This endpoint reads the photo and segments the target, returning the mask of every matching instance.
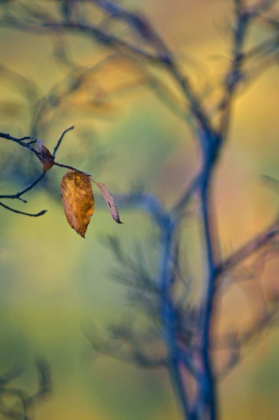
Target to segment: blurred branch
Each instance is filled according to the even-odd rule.
[[[87,335],[95,355],[104,355],[126,363],[139,365],[144,368],[158,368],[166,366],[168,362],[168,360],[164,358],[155,358],[146,354],[135,335],[131,330],[131,328],[128,329],[123,326],[111,326],[109,329],[112,335],[111,339],[105,340],[96,335],[88,334]]]
[[[51,378],[49,366],[44,360],[38,360],[36,363],[38,374],[38,389],[36,393],[30,395],[25,391],[19,388],[9,386],[10,382],[18,377],[20,373],[17,369],[13,369],[0,377],[0,413],[6,418],[16,420],[30,420],[29,410],[39,403],[45,396],[51,392]],[[15,398],[16,402],[11,406],[5,404],[5,398],[11,396]]]
[[[239,333],[234,333],[226,337],[220,338],[216,338],[215,341],[214,347],[216,351],[221,348],[226,348],[230,351],[229,358],[217,374],[222,379],[228,375],[231,371],[238,363],[241,360],[244,347],[251,343],[251,341],[258,339],[264,331],[265,332],[269,328],[276,322],[278,321],[279,306],[278,303],[275,307],[268,311],[264,312],[260,318],[256,320],[250,327],[243,332]]]
[[[185,418],[188,418],[190,414],[190,410],[187,392],[184,383],[180,363],[181,354],[178,345],[176,337],[176,314],[171,295],[171,277],[171,264],[173,257],[173,241],[176,226],[169,214],[165,219],[164,223],[161,227],[160,232],[160,246],[158,266],[158,278],[157,282],[160,289],[160,300],[158,304],[162,327],[162,335],[164,339],[167,351],[169,363],[168,367],[169,369],[170,377],[172,380],[174,389],[176,389]]]
[[[205,132],[210,133],[212,130],[209,119],[204,111],[196,93],[191,85],[189,80],[186,76],[181,74],[177,64],[174,60],[172,53],[160,36],[156,32],[146,19],[135,14],[128,12],[112,1],[100,1],[95,3],[109,14],[117,17],[125,21],[139,34],[155,48],[156,52],[155,54],[149,52],[116,36],[101,29],[96,26],[78,22],[68,22],[42,21],[40,27],[37,22],[29,23],[25,23],[16,19],[4,20],[0,24],[13,26],[15,29],[35,31],[42,34],[48,33],[47,29],[60,32],[66,30],[78,32],[91,37],[103,46],[115,49],[119,49],[133,56],[138,56],[152,62],[162,65],[177,83],[190,105],[190,109],[197,122]]]
[[[250,22],[250,16],[247,12],[244,0],[234,0],[235,8],[235,22],[233,30],[233,52],[231,60],[231,67],[226,77],[224,89],[224,95],[220,105],[221,112],[220,127],[220,131],[224,137],[227,135],[231,109],[232,100],[237,86],[242,78],[242,68],[245,56],[243,50],[248,31],[248,26]]]
[[[220,257],[220,239],[214,217],[215,205],[212,192],[215,170],[228,135],[234,101],[238,90],[248,85],[246,71],[254,60],[258,60],[251,78],[257,76],[278,49],[277,34],[247,51],[245,47],[251,26],[258,17],[269,10],[276,2],[271,0],[257,1],[249,7],[245,0],[233,0],[234,8],[231,63],[223,79],[221,97],[216,108],[219,120],[216,125],[213,115],[204,104],[204,98],[192,84],[188,75],[183,73],[173,52],[145,17],[130,11],[111,0],[71,0],[58,2],[59,18],[54,18],[42,8],[22,6],[24,10],[21,20],[15,11],[5,16],[1,24],[21,30],[33,31],[37,34],[63,34],[68,32],[81,34],[114,52],[113,56],[107,57],[87,70],[76,65],[63,81],[70,81],[69,85],[63,90],[60,82],[54,86],[46,97],[37,101],[32,123],[34,133],[48,109],[56,110],[60,102],[78,91],[81,86],[86,88],[86,78],[115,58],[123,57],[141,68],[140,78],[130,84],[134,86],[146,84],[156,89],[169,107],[189,124],[189,113],[194,122],[190,125],[201,152],[200,167],[196,176],[184,187],[180,197],[171,209],[167,210],[163,204],[156,196],[141,192],[133,192],[117,196],[117,202],[126,207],[140,209],[147,213],[159,232],[159,244],[157,276],[151,275],[140,259],[136,260],[122,250],[118,241],[110,237],[110,245],[125,272],[118,275],[118,280],[135,290],[134,299],[139,301],[145,315],[150,317],[159,333],[159,341],[167,352],[164,357],[152,357],[145,351],[144,342],[130,327],[111,328],[112,340],[102,340],[93,334],[89,338],[95,353],[102,353],[126,362],[145,367],[163,367],[168,369],[172,384],[177,393],[184,417],[190,420],[204,419],[215,420],[218,416],[216,388],[217,374],[214,368],[213,353],[217,338],[212,338],[216,308],[219,298],[220,277],[266,246],[273,243],[279,234],[278,221],[222,261]],[[203,238],[204,265],[201,282],[202,295],[196,308],[189,307],[188,290],[181,274],[180,265],[181,251],[178,242],[180,223],[187,207],[195,195],[199,204]],[[230,358],[219,374],[226,374],[239,360],[240,347],[249,342],[258,332],[267,327],[273,317],[270,311],[241,336],[225,337],[231,350]],[[153,76],[146,68],[149,64],[156,66],[171,78],[180,94],[182,101],[158,78]],[[0,132],[0,137],[11,140],[28,149],[42,160],[42,155],[31,145],[37,142],[37,138],[29,137],[17,139]],[[89,14],[84,16],[83,3],[102,9],[104,16],[100,24],[91,23]],[[114,33],[109,25],[112,20],[120,20],[130,28],[130,40]],[[20,197],[32,189],[44,177],[44,173],[28,187],[16,194],[0,197],[24,200]],[[126,89],[129,83],[106,92],[98,85],[98,92],[103,98]],[[197,395],[193,398],[191,390],[187,386],[187,373],[195,382]],[[53,159],[65,135],[72,127],[63,132],[53,151]],[[77,170],[72,167],[53,161],[54,165]],[[4,207],[16,211],[0,203]]]
[[[255,3],[256,4],[250,6],[250,8],[248,8],[248,14],[253,18],[254,18],[263,13],[272,7],[278,0],[259,0],[259,1]]]
[[[202,178],[202,177],[199,173],[190,183],[188,187],[181,197],[174,206],[172,210],[174,214],[178,214],[182,210],[184,211],[190,201],[195,193],[196,193],[200,185]]]
[[[270,227],[256,237],[249,241],[243,246],[226,259],[217,267],[217,271],[218,275],[219,275],[233,268],[244,261],[245,259],[250,257],[257,251],[263,247],[276,238],[279,234],[279,223],[277,219]]]

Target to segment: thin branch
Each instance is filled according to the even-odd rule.
[[[83,34],[92,36],[96,41],[103,45],[108,47],[121,48],[126,51],[156,63],[161,63],[160,57],[159,57],[146,51],[115,36],[107,33],[97,27],[80,23],[70,23],[48,22],[44,22],[41,27],[31,26],[37,29],[47,29],[49,28],[60,32],[66,29],[76,32],[80,32]],[[24,29],[29,30],[28,25],[26,25]],[[42,31],[41,33],[43,34],[46,32]]]
[[[255,321],[253,325],[245,331],[240,334],[233,335],[233,340],[229,338],[223,340],[223,347],[226,342],[226,348],[230,349],[231,353],[229,359],[219,372],[218,376],[222,379],[230,373],[232,369],[236,367],[241,357],[241,353],[244,347],[251,343],[254,340],[258,339],[263,332],[274,323],[278,320],[278,316],[279,310],[278,305],[272,309],[264,313],[259,319]],[[218,339],[217,337],[215,350],[218,350]]]
[[[248,31],[253,18],[264,12],[276,2],[272,0],[259,1],[248,9],[245,0],[234,0],[235,8],[235,25],[233,39],[232,61],[226,77],[221,104],[218,108],[220,119],[217,129],[213,127],[211,117],[203,106],[202,99],[193,87],[188,77],[183,74],[174,57],[172,52],[147,20],[135,13],[128,11],[112,0],[86,0],[102,9],[109,18],[119,19],[127,23],[134,33],[147,42],[147,47],[143,48],[111,33],[100,27],[88,24],[86,20],[79,21],[79,15],[70,10],[75,0],[70,0],[62,10],[63,22],[44,22],[43,16],[30,13],[36,20],[33,24],[11,21],[10,25],[18,25],[18,29],[34,30],[38,33],[46,33],[50,30],[62,32],[67,30],[86,35],[105,47],[123,52],[133,58],[163,67],[165,71],[175,82],[183,96],[183,100],[193,116],[195,131],[201,147],[203,160],[200,174],[194,178],[172,210],[168,212],[156,197],[146,194],[133,194],[119,197],[123,205],[139,207],[147,212],[160,230],[160,243],[158,273],[156,288],[156,309],[160,317],[162,338],[167,350],[167,360],[150,360],[131,339],[132,351],[128,352],[113,346],[100,345],[100,349],[123,360],[148,367],[167,366],[183,410],[184,417],[192,418],[188,398],[188,391],[184,383],[182,371],[186,367],[196,380],[198,389],[197,405],[199,409],[200,418],[214,420],[217,416],[216,397],[215,392],[216,380],[211,357],[212,344],[211,329],[214,318],[217,281],[221,274],[237,265],[274,239],[279,233],[278,223],[245,245],[220,264],[216,250],[219,239],[212,221],[211,182],[214,169],[221,149],[227,136],[233,101],[237,88],[244,79],[243,69],[246,58],[252,58],[269,50],[270,45],[262,44],[245,54],[244,47]],[[179,330],[177,326],[180,316],[175,307],[173,292],[175,258],[175,242],[177,235],[179,213],[190,201],[196,191],[200,197],[207,270],[205,290],[200,310],[201,316],[197,335],[201,340],[198,356],[202,365],[201,372],[194,366],[185,344],[185,353],[180,347],[177,337]],[[125,258],[136,278],[136,283],[141,279],[147,285],[149,280],[144,269],[140,270],[130,259]],[[7,134],[7,138],[27,147],[39,158],[43,157],[30,145],[38,140],[31,138],[13,139]],[[65,135],[72,127],[63,132],[53,151],[53,159]],[[40,181],[36,180],[30,187],[10,197],[20,199],[21,195],[28,191]],[[70,166],[53,162],[57,166],[69,169],[78,170]],[[36,117],[44,110],[44,102]],[[233,365],[233,355],[229,365]],[[243,342],[248,339],[247,334]],[[37,19],[41,20],[40,26]],[[23,142],[30,139],[29,143]]]
[[[109,0],[91,0],[91,2],[95,4],[101,8],[109,15],[113,18],[121,19],[127,23],[146,41],[150,44],[154,46],[157,51],[162,57],[169,56],[169,50],[166,46],[162,39],[161,39],[147,20],[147,19],[137,14],[130,12],[123,8],[118,4],[113,1]]]
[[[190,201],[200,185],[202,177],[199,173],[192,181],[191,181],[185,192],[182,196],[173,207],[172,212],[174,214],[179,214],[179,212],[185,209],[189,202]]]
[[[276,238],[279,234],[279,222],[277,221],[267,229],[256,237],[249,241],[243,246],[220,264],[217,266],[216,270],[219,275],[233,268],[241,263],[246,259],[252,256],[256,252]]]
[[[24,143],[25,140],[36,140],[34,141],[38,140],[34,138],[29,136],[24,137],[20,138],[16,138],[8,134],[0,132],[0,138],[3,138],[15,142],[23,147],[27,148],[28,149],[38,157],[40,157],[40,153],[35,149],[28,143]]]
[[[37,150],[32,147],[30,143],[37,143],[37,139],[35,139],[29,136],[22,137],[20,138],[16,138],[8,134],[0,132],[0,137],[5,139],[10,140],[18,144],[23,147],[28,148],[32,152],[40,159],[46,159],[52,161],[47,157],[43,157]],[[0,195],[0,199],[18,199],[26,204],[27,201],[21,198],[22,195],[29,191],[39,183],[45,176],[46,172],[43,172],[40,176],[27,187],[21,191],[15,194],[5,195]],[[37,217],[42,215],[46,213],[46,210],[42,210],[41,212],[34,214],[20,211],[12,208],[8,206],[1,202],[0,204],[2,207],[15,213],[24,215],[32,217]],[[60,137],[54,149],[54,155],[55,155],[66,133],[74,128],[73,126],[64,131]],[[53,164],[60,167],[65,168],[84,173],[75,168],[71,166],[62,164],[57,162],[53,162]],[[25,140],[31,140],[31,142],[26,143]],[[85,174],[90,176],[90,175],[85,173]]]
[[[140,17],[136,14],[128,12],[112,1],[95,1],[101,7],[109,14],[126,21],[130,26],[156,49],[156,54],[153,54],[116,36],[106,32],[98,27],[78,22],[42,22],[40,27],[37,23],[31,24],[25,24],[16,20],[12,20],[0,23],[8,25],[12,25],[15,29],[33,30],[39,33],[45,33],[44,29],[50,28],[55,31],[62,31],[66,29],[84,34],[93,37],[96,41],[104,46],[123,49],[126,52],[157,64],[163,65],[179,86],[190,105],[190,109],[196,120],[203,130],[208,133],[212,131],[211,125],[206,113],[203,109],[197,94],[192,87],[188,78],[182,74],[174,60],[170,49],[145,18]]]
[[[267,10],[273,6],[278,0],[259,0],[256,4],[251,6],[248,10],[248,15],[249,13],[250,17],[254,18]]]
[[[279,35],[277,35],[269,38],[270,39],[265,40],[257,45],[256,46],[245,53],[245,60],[254,58],[255,57],[262,55],[267,55],[268,53],[276,51],[279,47]]]
[[[169,361],[165,358],[153,358],[146,354],[139,344],[132,331],[125,331],[123,335],[120,329],[118,331],[114,332],[114,336],[118,337],[111,340],[103,340],[96,336],[85,333],[90,342],[94,351],[95,355],[100,354],[118,360],[122,362],[140,366],[144,368],[157,368],[166,367]],[[128,348],[123,345],[123,342],[130,347]],[[120,341],[122,338],[122,342]]]
[[[122,207],[131,208],[139,208],[148,214],[157,225],[159,225],[164,222],[165,216],[165,210],[160,200],[156,196],[139,191],[140,192],[133,192],[129,194],[124,194],[114,195],[118,202]]]
[[[69,169],[75,171],[75,172],[79,172],[84,174],[90,177],[91,177],[91,174],[87,173],[76,168],[72,166],[63,164],[53,161],[52,160],[53,165],[63,168]],[[46,159],[50,161],[51,160],[46,157],[43,158]]]
[[[51,390],[51,379],[50,370],[47,363],[42,360],[38,360],[36,363],[38,374],[38,389],[36,393],[30,396],[26,391],[16,387],[7,386],[11,380],[15,379],[19,372],[14,373],[12,370],[0,378],[0,414],[6,418],[17,420],[27,420],[30,418],[28,412],[30,408],[31,408],[46,396]],[[4,401],[5,396],[9,397],[13,397],[14,403],[6,405]]]
[[[15,213],[27,216],[34,217],[38,217],[44,215],[47,211],[48,210],[43,210],[38,213],[34,214],[20,211],[12,208],[8,206],[1,202],[0,201],[0,206],[1,206],[6,209]]]
[[[0,195],[0,198],[11,199],[18,199],[24,202],[25,203],[27,203],[27,201],[21,198],[21,194],[22,195],[29,191],[38,183],[45,177],[46,172],[43,172],[35,181],[26,188],[23,190],[15,194],[7,195]]]
[[[1,374],[0,379],[0,387],[6,386],[8,384],[13,380],[20,376],[22,372],[22,368],[21,370],[18,366],[15,366],[13,367],[3,374]]]
[[[184,384],[181,369],[181,364],[179,358],[179,354],[178,345],[176,339],[176,318],[175,309],[170,294],[170,289],[172,285],[171,280],[171,266],[173,249],[173,241],[176,226],[169,215],[166,215],[164,222],[161,226],[160,232],[161,236],[160,243],[160,248],[158,272],[158,286],[160,290],[159,312],[161,317],[162,331],[163,336],[168,355],[169,365],[169,373],[172,380],[174,389],[176,390],[185,419],[189,417],[190,410],[187,392]]]
[[[243,50],[250,21],[250,17],[247,13],[244,1],[240,0],[234,0],[235,6],[235,27],[233,30],[233,54],[231,67],[226,77],[224,89],[224,93],[220,108],[221,112],[219,131],[224,139],[227,136],[231,111],[232,100],[237,86],[242,78],[242,68],[244,61],[244,55]]]
[[[68,129],[64,130],[59,139],[56,145],[53,150],[53,158],[55,158],[58,148],[59,148],[64,137],[68,132],[74,129],[74,126],[69,127]]]

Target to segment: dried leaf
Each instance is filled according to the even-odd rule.
[[[105,185],[103,183],[97,182],[94,181],[94,182],[98,187],[100,190],[102,194],[104,199],[106,202],[108,206],[112,217],[117,223],[122,224],[122,223],[120,220],[119,214],[118,210],[116,206],[112,195]]]
[[[68,222],[73,229],[84,238],[89,223],[94,210],[94,197],[89,176],[83,173],[73,170],[69,170],[62,179],[61,188],[62,200],[65,214]]]
[[[44,141],[37,141],[39,153],[41,154],[42,158],[43,159],[39,158],[40,160],[41,166],[43,170],[45,172],[52,168],[52,167],[54,164],[54,159],[52,155],[48,149],[44,146]]]

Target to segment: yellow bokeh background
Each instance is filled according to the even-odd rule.
[[[120,317],[127,304],[127,289],[113,281],[111,274],[117,263],[109,249],[102,245],[107,234],[119,237],[131,253],[137,240],[148,253],[149,242],[157,236],[156,230],[143,212],[119,208],[124,225],[120,226],[113,222],[99,195],[96,199],[95,212],[84,241],[67,225],[59,197],[59,180],[65,172],[59,168],[54,168],[47,175],[53,184],[56,196],[41,189],[33,189],[26,197],[28,204],[15,203],[18,209],[32,212],[47,209],[46,215],[35,220],[1,210],[0,273],[0,372],[16,364],[24,367],[24,373],[15,383],[32,392],[36,387],[36,374],[33,362],[37,356],[45,357],[51,366],[53,379],[53,393],[43,402],[34,408],[34,418],[42,420],[179,420],[180,413],[166,372],[137,369],[109,358],[93,358],[84,332],[94,323],[104,330],[107,323]],[[77,127],[66,136],[58,153],[59,161],[87,171],[107,185],[114,194],[129,192],[133,186],[144,187],[144,191],[156,194],[168,208],[181,194],[184,188],[198,168],[199,159],[197,146],[186,123],[166,107],[150,88],[141,86],[114,96],[105,108],[85,106],[82,94],[65,103],[61,111],[52,113],[38,136],[46,141],[46,146],[51,150],[63,130],[72,124]],[[278,65],[274,62],[235,100],[229,138],[217,170],[214,187],[214,199],[223,255],[227,255],[270,224],[278,211],[279,197],[263,183],[261,175],[266,174],[279,179],[278,105],[279,85]],[[196,88],[201,91],[209,84],[218,85],[230,62],[231,46],[230,42],[231,2],[222,0],[154,0],[146,1],[126,0],[123,4],[129,8],[144,13],[180,59],[183,70],[189,74]],[[219,386],[221,419],[229,420],[275,419],[278,415],[279,363],[279,330],[275,328],[244,352],[242,362]],[[36,82],[44,95],[66,74],[65,68],[57,63],[52,55],[53,43],[49,36],[33,34],[0,27],[0,64]],[[15,135],[28,135],[26,102],[11,84],[0,78],[1,100],[11,107],[1,108],[0,131]],[[74,61],[87,66],[97,63],[108,52],[84,37],[71,35],[67,38]],[[109,65],[96,74],[96,83],[108,90],[132,80],[129,66],[124,64],[119,67]],[[226,315],[238,325],[242,326],[247,300],[238,294],[224,303]],[[81,139],[84,128],[109,158],[99,166],[95,146],[86,150]],[[21,186],[8,180],[5,174],[7,159],[1,168],[1,188],[8,193],[16,192]],[[28,153],[1,139],[1,155],[5,151],[21,153],[21,165]],[[274,265],[263,274],[266,281],[278,281],[278,267]],[[265,30],[255,29],[248,41],[253,45],[266,35]],[[168,78],[153,68],[152,72],[161,77],[179,99],[179,93]],[[199,264],[190,243],[191,268]],[[157,270],[151,253],[147,258],[150,270]],[[39,164],[33,158],[28,162],[34,166]]]

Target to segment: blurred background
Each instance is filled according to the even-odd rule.
[[[35,219],[17,215],[1,209],[0,275],[0,373],[15,365],[23,366],[24,372],[15,383],[32,393],[36,388],[36,372],[33,362],[37,356],[47,359],[52,369],[53,391],[45,401],[34,408],[34,418],[42,420],[119,420],[179,420],[180,414],[166,372],[138,368],[107,357],[94,357],[87,335],[96,325],[100,334],[106,334],[106,326],[124,317],[137,316],[127,296],[127,288],[114,280],[114,274],[119,264],[107,244],[107,236],[116,236],[129,254],[136,255],[140,247],[149,273],[156,273],[158,233],[146,215],[138,210],[119,208],[123,225],[113,223],[100,195],[96,194],[95,211],[84,241],[67,224],[60,199],[60,181],[65,172],[62,168],[54,167],[45,180],[25,196],[29,204],[8,202],[23,211],[36,212],[47,208],[47,214]],[[150,67],[146,76],[137,65],[118,57],[103,61],[98,67],[94,66],[111,53],[84,36],[69,34],[62,37],[16,30],[1,25],[0,33],[0,131],[16,136],[35,134],[51,151],[62,131],[74,124],[76,129],[67,134],[57,155],[58,161],[91,173],[94,179],[103,181],[115,195],[138,190],[156,194],[168,208],[178,199],[199,166],[199,152],[191,132],[177,111],[173,112],[150,81],[160,78],[180,103],[179,93],[159,68]],[[265,174],[279,179],[278,105],[279,85],[278,66],[275,59],[238,97],[232,117],[229,140],[217,169],[214,188],[214,199],[223,255],[227,255],[267,226],[278,212],[279,196],[265,185],[260,175]],[[200,92],[217,91],[230,62],[232,3],[224,0],[151,0],[147,1],[125,0],[124,7],[144,13],[175,53],[184,69]],[[278,417],[279,361],[279,330],[275,327],[247,348],[240,364],[219,386],[221,418],[227,420],[239,418],[243,420],[274,419]],[[0,139],[1,194],[11,194],[21,190],[40,174],[39,162],[27,151],[10,142]],[[241,328],[252,320],[249,285],[232,287],[220,304],[220,318],[226,328]],[[199,280],[200,266],[198,221],[194,218],[183,223],[182,237],[194,282]],[[260,280],[268,293],[278,293],[278,262],[272,260],[261,272]],[[249,43],[253,45],[269,35],[269,29],[259,25],[250,34]],[[125,36],[125,27],[115,25],[116,34]],[[31,4],[45,7],[47,2],[38,1]],[[72,85],[80,76],[82,87]],[[84,75],[82,70],[93,67],[94,71]]]

